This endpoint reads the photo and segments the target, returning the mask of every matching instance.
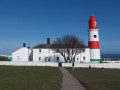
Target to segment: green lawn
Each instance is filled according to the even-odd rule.
[[[62,75],[59,69],[60,68],[54,67],[47,67],[31,66],[0,66],[0,90],[60,90],[62,81]]]
[[[95,69],[95,68],[90,71],[86,68],[75,68],[75,70],[70,69],[72,68],[67,68],[70,73],[74,76],[85,86],[86,86],[88,90],[120,90],[120,69],[105,69],[105,71],[103,71],[100,69]]]

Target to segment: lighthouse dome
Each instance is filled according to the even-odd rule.
[[[96,20],[95,16],[91,16],[89,20],[90,21],[96,21]]]

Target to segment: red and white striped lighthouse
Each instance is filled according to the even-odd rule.
[[[93,16],[91,16],[89,20],[89,28],[88,33],[89,31],[89,40],[88,45],[90,49],[90,61],[100,61],[101,60],[100,53],[99,39],[99,35],[98,34],[99,28],[97,28],[97,21],[95,17]]]

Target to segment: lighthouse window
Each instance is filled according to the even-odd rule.
[[[94,35],[94,38],[97,38],[97,35]]]

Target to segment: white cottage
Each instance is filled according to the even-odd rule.
[[[12,53],[12,61],[31,61],[32,57],[31,59],[32,54],[31,56],[31,51],[28,46],[28,48],[27,48],[25,43],[24,42],[23,47]]]
[[[33,61],[48,62],[64,62],[64,59],[62,55],[61,57],[61,54],[57,52],[56,52],[50,48],[51,44],[50,45],[50,40],[51,39],[47,38],[47,44],[40,44],[34,47],[33,48]],[[86,62],[86,63],[90,62],[90,49],[89,48],[85,48],[82,52],[75,57],[75,62],[79,62],[78,63],[82,62]]]

